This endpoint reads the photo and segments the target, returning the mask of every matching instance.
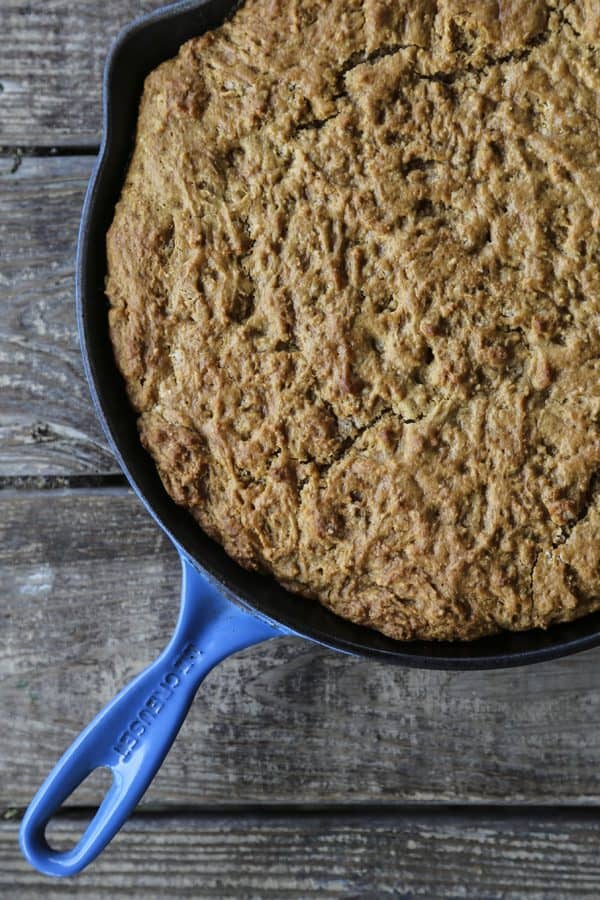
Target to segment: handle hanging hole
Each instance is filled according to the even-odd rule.
[[[98,766],[83,779],[48,823],[45,830],[45,837],[51,849],[57,852],[65,852],[74,848],[79,842],[86,829],[96,814],[99,807],[111,786],[113,782],[113,775],[110,769],[104,766]]]

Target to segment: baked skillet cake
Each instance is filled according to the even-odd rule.
[[[111,337],[145,446],[154,459],[167,490],[240,565],[270,574],[291,591],[318,600],[341,616],[399,639],[471,639],[503,629],[520,630],[573,619],[600,607],[600,169],[600,4],[595,0],[249,0],[221,28],[190,41],[146,79],[134,153],[107,242]]]

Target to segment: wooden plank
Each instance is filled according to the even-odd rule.
[[[32,872],[16,849],[16,822],[0,825],[0,890],[24,900],[51,897],[111,898],[125,891],[128,898],[203,897],[234,898],[335,897],[472,898],[597,898],[600,892],[600,864],[598,858],[600,821],[526,817],[496,818],[487,815],[474,820],[447,816],[376,816],[310,815],[290,819],[195,816],[183,818],[135,818],[96,863],[75,880],[56,882]],[[68,847],[81,831],[82,823],[68,819],[54,828],[55,839]]]
[[[116,466],[97,423],[85,381],[76,332],[74,305],[74,265],[80,209],[94,159],[89,157],[24,158],[16,168],[11,158],[0,159],[0,476],[105,473],[116,472]]]
[[[0,32],[2,36],[2,52],[0,59],[0,146],[79,146],[99,143],[101,123],[101,80],[105,57],[110,44],[123,26],[136,17],[164,5],[160,0],[103,0],[102,4],[93,0],[45,0],[34,5],[27,0],[4,0],[0,6]]]
[[[588,804],[600,802],[600,668],[598,651],[525,669],[482,673],[452,673],[403,670],[372,662],[352,660],[295,639],[280,639],[258,646],[224,662],[208,678],[166,763],[144,802],[151,806],[257,803],[464,802]],[[81,728],[118,689],[160,651],[176,619],[179,576],[177,556],[135,498],[123,489],[42,492],[0,491],[0,625],[0,718],[5,724],[0,761],[0,808],[25,806],[52,765]],[[91,803],[95,797],[83,787],[77,803]]]

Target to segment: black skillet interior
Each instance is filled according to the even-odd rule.
[[[446,669],[482,669],[527,664],[579,651],[600,643],[600,612],[570,624],[518,634],[505,634],[465,644],[422,642],[400,643],[336,617],[316,603],[293,596],[268,578],[248,573],[227,557],[221,548],[203,534],[191,517],[171,501],[163,488],[152,460],[140,446],[134,417],[127,400],[123,383],[115,365],[107,327],[107,302],[103,291],[106,266],[105,237],[122,184],[134,137],[139,99],[144,77],[161,62],[173,56],[184,41],[220,24],[237,4],[231,0],[178,3],[139,19],[122,34],[112,50],[104,76],[104,144],[86,198],[79,239],[77,270],[77,314],[84,361],[96,409],[117,456],[131,484],[155,519],[196,564],[217,581],[231,599],[310,639],[338,650],[411,666]]]

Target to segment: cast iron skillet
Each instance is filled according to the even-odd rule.
[[[143,77],[161,62],[173,56],[184,41],[221,23],[236,5],[232,0],[185,0],[139,19],[122,33],[109,55],[104,76],[104,141],[86,196],[79,237],[76,280],[78,325],[86,372],[96,410],[113,450],[134,491],[179,550],[183,569],[182,608],[174,636],[161,657],[137,678],[82,732],[40,789],[24,817],[20,835],[22,851],[33,866],[43,873],[59,876],[75,874],[95,858],[118,831],[147,788],[175,738],[199,684],[214,665],[237,650],[279,635],[296,635],[341,652],[409,666],[448,670],[487,669],[529,664],[576,652],[600,644],[600,612],[570,624],[518,634],[504,634],[470,643],[397,642],[338,618],[317,604],[291,595],[269,578],[248,573],[230,559],[165,492],[152,461],[142,448],[122,381],[116,368],[107,328],[105,235],[111,221],[131,150]],[[52,851],[45,839],[45,826],[83,779],[99,765],[111,769],[114,782],[79,843],[69,852]]]

